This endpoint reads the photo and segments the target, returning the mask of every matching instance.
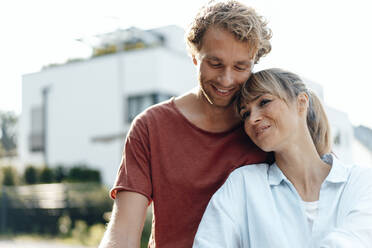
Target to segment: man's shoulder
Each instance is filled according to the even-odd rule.
[[[147,108],[139,114],[138,114],[134,120],[134,122],[139,121],[137,120],[144,121],[145,121],[150,118],[150,119],[155,118],[160,118],[170,117],[176,114],[177,114],[177,110],[175,109],[174,102],[174,97],[171,98],[165,101],[158,103]]]
[[[188,99],[192,98],[193,93],[188,92],[183,95],[177,97],[173,97],[169,99],[151,106],[146,109],[142,112],[135,118],[134,122],[141,121],[139,122],[145,121],[143,122],[152,121],[170,121],[171,119],[175,120],[183,120],[185,117],[181,108],[182,108],[184,102],[190,102]]]
[[[136,116],[133,120],[130,126],[129,133],[130,136],[143,136],[149,132],[149,127],[161,126],[161,123],[169,122],[175,119],[177,115],[176,111],[173,105],[173,98],[167,100],[151,106],[147,108]]]

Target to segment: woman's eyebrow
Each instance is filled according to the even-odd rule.
[[[250,102],[253,102],[260,98],[260,97],[264,95],[262,94],[260,94],[258,95],[251,100]]]
[[[263,94],[259,94],[261,95],[258,95],[248,102],[253,102],[260,98],[262,95],[263,97]],[[246,109],[245,105],[249,103],[245,102],[244,101],[244,105],[243,103],[241,107],[240,106],[240,111],[245,110]]]

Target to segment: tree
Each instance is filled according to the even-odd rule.
[[[12,112],[0,112],[0,149],[3,151],[0,151],[0,155],[7,156],[11,156],[15,155],[16,147],[16,134],[17,116]]]
[[[30,165],[31,166],[27,166],[24,173],[24,179],[27,184],[34,184],[38,182],[38,172],[36,168],[34,166]]]

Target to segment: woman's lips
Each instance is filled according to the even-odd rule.
[[[266,125],[262,126],[255,128],[255,133],[257,137],[260,136],[272,126],[269,125]]]

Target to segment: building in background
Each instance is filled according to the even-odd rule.
[[[143,30],[132,28],[98,36],[88,41],[92,45],[93,55],[90,59],[72,62],[61,65],[50,66],[38,72],[23,76],[22,93],[22,112],[20,120],[20,127],[18,151],[23,165],[30,164],[47,164],[52,167],[58,164],[70,165],[80,163],[87,164],[101,170],[104,183],[112,184],[120,162],[124,139],[133,118],[146,107],[178,95],[196,86],[196,79],[195,70],[191,60],[186,52],[183,40],[183,29],[175,26],[169,26],[150,30]]]
[[[362,166],[367,166],[371,167],[372,165],[372,131],[371,129],[364,126],[357,126],[359,127],[354,127],[354,134],[355,138],[353,141],[353,158],[354,162]]]
[[[39,72],[23,75],[22,114],[20,120],[20,127],[18,151],[22,164],[47,164],[52,167],[59,164],[70,165],[81,163],[100,169],[105,183],[112,186],[119,165],[125,136],[134,117],[147,107],[189,90],[197,84],[196,74],[190,58],[187,54],[183,40],[184,31],[175,25],[149,30],[143,30],[132,28],[101,35],[83,41],[92,45],[93,55],[89,60],[73,60],[66,64],[47,67]],[[335,153],[342,159],[348,162],[353,161],[353,147],[354,141],[353,128],[346,114],[338,110],[326,107],[332,128]],[[323,99],[323,87],[306,79],[304,81]]]

